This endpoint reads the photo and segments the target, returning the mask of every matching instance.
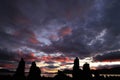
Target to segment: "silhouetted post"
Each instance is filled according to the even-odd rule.
[[[22,57],[18,65],[18,67],[16,71],[14,77],[13,75],[13,80],[25,80],[25,73],[24,75],[25,67],[25,62]]]
[[[30,68],[30,71],[28,76],[28,80],[40,80],[40,79],[41,75],[40,77],[41,71],[39,68],[40,67],[37,67],[35,62],[32,62],[32,64]]]
[[[79,80],[80,76],[79,77],[81,70],[79,68],[79,60],[77,56],[76,59],[75,58],[74,63],[72,75],[74,80]]]
[[[86,62],[83,66],[84,79],[85,80],[91,80],[92,78],[92,76],[88,62],[87,64]]]

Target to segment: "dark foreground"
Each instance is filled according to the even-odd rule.
[[[62,76],[58,75],[60,76],[56,75],[55,77],[41,77],[36,80],[75,80],[71,77],[65,76]],[[89,80],[120,80],[120,77],[101,77],[103,76],[96,78],[97,77],[93,77],[92,79]],[[0,75],[0,80],[16,80],[14,79],[13,78],[13,77],[9,75]],[[25,79],[20,79],[23,80],[28,80],[25,76]],[[85,80],[81,78],[82,79],[77,79],[80,80]],[[37,79],[32,79],[35,80]],[[18,80],[20,80],[19,78]]]
[[[87,63],[84,64],[82,69],[79,68],[79,60],[76,56],[76,60],[75,58],[73,68],[71,71],[68,72],[72,74],[72,77],[70,77],[65,74],[68,74],[63,71],[59,71],[59,69],[57,73],[54,77],[47,77],[41,76],[41,71],[39,67],[37,67],[35,62],[32,62],[29,72],[27,76],[25,76],[25,62],[22,58],[21,61],[19,63],[18,67],[15,73],[13,73],[15,74],[11,76],[9,75],[0,75],[0,80],[120,80],[120,75],[119,77],[120,72],[120,68],[113,69],[107,70],[90,70],[89,64]],[[100,74],[112,74],[114,73],[119,75],[117,76],[103,76],[105,75],[101,76]]]

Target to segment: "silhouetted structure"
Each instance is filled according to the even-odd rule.
[[[77,56],[76,59],[74,61],[73,71],[72,72],[73,80],[80,80],[78,79],[82,78],[82,71],[83,70],[79,69],[79,60]]]
[[[37,67],[35,62],[32,62],[32,65],[31,65],[28,77],[28,80],[40,80],[40,79],[41,75],[40,77],[41,71],[39,68],[40,67]]]
[[[83,68],[84,80],[91,80],[92,78],[92,76],[89,65],[90,64],[86,63],[83,65]]]
[[[73,71],[72,76],[73,74],[73,80],[81,80],[79,79],[87,80],[91,80],[92,76],[89,65],[90,64],[86,63],[83,65],[83,70],[79,69],[79,60],[77,56],[76,59],[74,61]]]
[[[35,62],[32,62],[29,73],[28,77],[26,79],[25,75],[24,70],[25,72],[25,62],[22,57],[18,65],[18,67],[13,77],[9,75],[0,75],[0,80],[120,80],[120,75],[119,77],[120,72],[120,68],[119,67],[117,68],[110,69],[94,70],[90,70],[90,67],[88,63],[86,63],[83,65],[83,69],[80,69],[79,66],[79,60],[77,56],[74,61],[73,71],[72,69],[70,72],[71,74],[72,72],[73,77],[70,77],[65,74],[68,74],[63,71],[59,71],[58,69],[58,72],[56,76],[54,77],[43,77],[45,76],[41,77],[40,75],[41,73],[41,69],[40,71],[39,67],[37,67]],[[118,74],[118,76],[108,75],[106,74]],[[1,73],[1,71],[5,72],[7,70],[0,70]],[[8,69],[7,72],[9,72]],[[92,76],[93,74],[94,76],[94,77]]]
[[[25,62],[22,57],[18,65],[18,67],[13,77],[13,80],[25,80],[25,74],[24,76],[25,66]]]
[[[74,63],[73,70],[79,70],[79,60],[77,56],[76,59],[75,58]]]
[[[58,70],[58,72],[56,76],[55,75],[54,80],[70,80],[70,78],[63,73],[63,72]]]

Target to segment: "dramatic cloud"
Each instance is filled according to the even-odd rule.
[[[102,62],[107,61],[120,61],[120,51],[116,52],[114,52],[103,54],[98,55],[93,58],[95,62],[96,61],[104,61]]]
[[[115,68],[119,68],[120,65],[105,65],[103,66],[98,66],[97,69],[108,69]]]
[[[5,68],[3,69],[7,69],[10,68],[8,69],[14,70],[15,69],[17,65],[13,64],[10,64],[0,63],[0,67]]]
[[[25,43],[29,42],[27,43],[36,44],[40,44],[40,42],[38,41],[34,32],[28,29],[24,28],[24,29],[19,30],[13,33],[13,36],[18,38],[19,39],[23,41],[24,40],[27,42]]]
[[[50,65],[45,67],[49,68],[58,68],[60,66]]]
[[[59,30],[59,34],[61,38],[62,37],[72,34],[72,29],[69,27],[63,27],[63,28]]]
[[[20,57],[18,53],[12,53],[8,51],[22,51],[22,55],[24,55],[25,59],[28,61],[36,61],[43,60],[47,61],[52,59],[58,61],[63,62],[64,60],[69,61],[72,57],[76,57],[77,56],[81,58],[90,57],[96,55],[96,53],[101,53],[98,57],[99,58],[100,56],[101,60],[97,59],[97,56],[96,56],[95,60],[99,60],[100,61],[105,60],[103,56],[108,59],[111,59],[109,58],[104,56],[108,55],[110,57],[111,55],[105,54],[101,52],[120,49],[120,21],[120,8],[119,10],[120,4],[120,0],[111,0],[113,1],[105,0],[33,0],[0,0],[0,12],[1,10],[0,17],[0,48],[6,48],[9,50],[3,54],[1,52],[1,56],[5,56],[2,58],[6,59],[11,60],[11,58],[19,60],[21,56]],[[61,56],[57,57],[50,56],[48,57],[48,55],[53,54],[59,53],[58,52],[65,56]],[[28,53],[24,52],[24,48],[30,49]],[[43,55],[42,53],[46,54],[47,56],[41,56],[43,57],[37,55]],[[118,55],[118,53],[112,53],[112,55],[115,54],[113,55]],[[11,55],[14,54],[16,55]]]
[[[0,49],[0,56],[1,56],[0,60],[1,60],[5,61],[3,60],[8,61],[12,61],[17,60],[18,56],[16,53],[7,51],[7,49]]]
[[[7,68],[13,68],[17,67],[18,61],[20,61],[20,58],[24,58],[25,60],[25,62],[26,60],[28,64],[31,64],[32,61],[39,61],[38,57],[36,56],[35,55],[35,54],[30,52],[28,53],[24,53],[20,51],[15,52],[13,51],[9,51],[6,49],[0,49],[0,56],[1,56],[0,60],[0,64],[1,66],[0,67]],[[10,66],[9,67],[9,65],[10,65]]]
[[[55,56],[51,56],[47,55],[49,56],[43,56],[39,59],[42,61],[46,61],[46,63],[51,63],[52,61],[52,63],[55,62],[70,62],[74,60],[68,57],[62,56],[53,57]],[[50,61],[51,62],[49,62],[49,61]]]

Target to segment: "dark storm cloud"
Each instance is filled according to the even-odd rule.
[[[3,31],[0,32],[0,37],[1,43],[0,41],[1,48],[15,49],[16,48],[22,47],[25,46],[23,47],[27,46],[33,48],[39,45],[40,44],[41,44],[36,38],[35,34],[33,34],[35,33],[31,31],[27,29],[28,30],[25,29],[21,29],[23,30],[18,30],[15,32],[10,33]]]
[[[116,51],[118,52],[113,52],[100,55],[98,55],[94,57],[93,58],[94,61],[104,61],[102,62],[107,61],[120,61],[120,51]]]
[[[85,15],[87,16],[85,20],[85,22],[80,23],[80,21],[78,25],[72,25],[72,27],[77,27],[76,29],[74,28],[73,29],[72,35],[70,36],[65,37],[64,39],[59,42],[57,42],[53,44],[55,47],[59,52],[59,50],[63,52],[70,53],[72,52],[82,57],[83,56],[88,56],[91,54],[89,53],[100,52],[110,50],[118,49],[120,48],[119,43],[120,38],[119,25],[119,11],[120,13],[119,6],[119,0],[114,1],[110,2],[108,1],[104,1],[102,2],[102,0],[100,1],[102,3],[98,3],[100,2],[99,1],[95,0],[96,4],[94,5],[98,8],[93,7],[93,10],[89,11],[89,15]],[[102,6],[103,5],[105,6]]]
[[[111,1],[113,2],[107,2],[105,9],[106,12],[104,17],[103,24],[103,25],[107,26],[104,28],[107,28],[108,32],[106,37],[105,38],[105,46],[109,48],[110,49],[116,49],[120,48],[119,44],[120,36],[120,31],[119,33],[120,29],[119,25],[120,27],[120,21],[119,23],[120,19],[120,14],[119,16],[120,12],[119,8],[120,6],[120,1],[118,0],[113,1],[115,0]]]
[[[0,67],[5,68],[3,69],[8,69],[8,68],[12,70],[14,70],[15,69],[17,65],[16,66],[14,62],[14,64],[10,64],[6,63],[8,64],[2,63],[0,63]]]
[[[17,26],[23,25],[20,27],[22,27],[25,22],[22,22],[23,19],[23,21],[27,20],[27,17],[23,14],[22,13],[17,6],[17,0],[10,0],[12,1],[6,0],[1,0],[0,3],[0,11],[1,11],[0,15],[1,19],[0,20],[1,28],[5,29],[9,27],[11,27],[13,29]],[[18,26],[17,28],[19,28]]]
[[[14,48],[22,45],[21,41],[17,39],[17,38],[12,35],[12,34],[15,30],[20,29],[24,27],[23,25],[25,25],[24,22],[20,22],[23,21],[25,21],[27,19],[18,8],[16,3],[18,2],[15,0],[10,0],[12,1],[6,0],[1,0],[0,3],[0,11],[1,9],[0,18],[1,16],[0,21],[0,41],[1,47],[6,48],[4,47],[12,49],[13,46]],[[12,48],[11,46],[12,44]]]
[[[119,63],[118,65],[107,65],[101,66],[103,65],[98,66],[97,69],[109,69],[114,68],[112,69],[117,68],[119,68],[120,67]]]
[[[45,0],[34,0],[36,1],[30,0],[10,0],[12,1],[6,0],[2,0],[1,3],[3,14],[0,14],[3,15],[4,13],[5,17],[7,15],[8,17],[7,18],[13,19],[7,22],[13,21],[14,22],[17,26],[16,22],[17,20],[19,23],[19,19],[18,21],[19,17],[21,22],[22,17],[23,19],[23,21],[27,19],[24,19],[29,17],[30,20],[32,20],[32,23],[41,27],[43,27],[39,25],[43,24],[45,28],[45,24],[46,26],[51,20],[55,19],[59,21],[63,20],[62,22],[65,23],[65,18],[67,14],[71,14],[71,16],[75,16],[76,13],[76,16],[80,14],[77,14],[77,12],[85,12],[81,10],[83,9],[81,8],[85,8],[84,7],[83,3],[84,4],[85,2],[86,6],[90,6],[90,3],[91,5],[93,1],[89,1],[89,0],[84,1],[76,0],[77,1],[71,0],[70,1],[64,0],[51,0],[53,1]],[[13,20],[15,16],[15,21],[14,21]],[[5,20],[7,20],[6,18]]]
[[[56,62],[51,61],[47,61],[44,63],[50,64],[54,64]]]
[[[120,22],[119,24],[120,14],[119,16],[120,12],[119,8],[120,6],[120,1],[118,0],[114,0],[116,1],[108,2],[108,6],[106,6],[106,12],[107,10],[105,17],[107,19],[104,20],[105,22],[105,25],[107,25],[107,28],[108,26],[111,32],[111,34],[115,35],[116,36],[120,34],[119,32],[120,28],[119,29]],[[105,20],[106,20],[107,21],[105,21]]]
[[[54,68],[58,68],[60,66],[50,65],[49,66],[45,66],[46,68],[50,68],[50,69]]]
[[[25,60],[25,61],[29,62],[36,61],[40,61],[39,57],[38,59],[37,56],[34,56],[36,55],[32,52],[27,52],[27,53],[20,51],[10,51],[7,49],[0,49],[0,54],[1,58],[0,59],[0,63],[4,63],[4,64],[8,63],[12,63],[11,64],[19,61],[21,59],[19,58],[24,58]]]
[[[49,51],[49,53],[56,52],[61,52],[66,53],[66,56],[68,53],[68,56],[73,55],[71,56],[76,56],[81,55],[81,57],[82,57],[89,54],[90,53],[87,49],[86,47],[85,49],[85,47],[80,41],[76,40],[77,41],[72,41],[71,37],[65,37],[67,38],[63,38],[65,39],[59,42],[54,42],[53,45],[47,46],[42,49],[43,51],[48,53]]]
[[[119,49],[120,47],[120,41],[119,43],[120,38],[119,27],[120,23],[119,22],[120,16],[119,15],[120,11],[119,9],[120,5],[120,1],[118,0],[111,1],[107,0],[83,0],[52,0],[4,0],[0,0],[0,12],[1,10],[0,17],[0,44],[2,48],[6,47],[12,49],[23,47],[27,46],[27,47],[49,53],[58,52],[63,52],[65,55],[70,56],[78,56],[82,57],[89,56],[93,53],[105,51],[110,50]],[[52,35],[52,39],[48,38],[53,34],[54,34],[54,40]],[[47,45],[48,42],[52,44]]]
[[[38,59],[41,61],[45,61],[45,63],[49,64],[53,64],[57,62],[66,62],[64,63],[69,62],[73,62],[73,59],[72,59],[68,57],[62,56],[56,56],[58,57],[52,56],[42,56],[42,57]]]
[[[30,52],[25,53],[21,51],[11,51],[7,49],[0,49],[0,67],[4,68],[5,69],[14,69],[12,70],[16,69],[17,66],[19,61],[20,61],[20,58],[24,58],[24,59],[26,62],[26,66],[30,67],[27,65],[31,64],[31,62],[36,61],[40,61],[42,60],[37,57],[37,55],[36,57],[34,53]]]
[[[6,49],[0,49],[0,56],[1,56],[0,60],[6,61],[10,60],[8,61],[12,61],[17,60],[18,57],[17,54],[11,51],[9,51]]]
[[[2,0],[1,3],[1,11],[3,11],[0,15],[1,17],[2,15],[3,22],[1,22],[1,43],[3,47],[10,47],[10,45],[14,44],[14,45],[19,47],[20,46],[24,46],[23,42],[25,42],[25,46],[27,44],[26,39],[27,38],[33,34],[26,33],[29,31],[24,30],[22,29],[26,29],[28,26],[27,24],[33,24],[33,27],[30,26],[32,25],[29,25],[29,29],[34,29],[35,25],[37,29],[39,29],[40,32],[43,25],[45,27],[48,26],[50,21],[54,19],[58,20],[56,21],[62,20],[62,24],[64,24],[66,21],[66,19],[64,19],[65,16],[71,14],[73,14],[69,17],[74,16],[75,13],[77,13],[77,10],[73,10],[78,8],[76,7],[82,7],[83,6],[81,2],[82,1],[75,1],[73,0],[69,1],[57,0],[50,1],[46,0],[42,1],[42,0],[41,1],[35,0],[37,1],[27,0],[26,1],[20,0],[16,0],[18,1],[13,0],[9,1],[10,0]],[[30,41],[36,43],[37,41],[38,40],[32,38]],[[84,1],[83,3],[90,2],[88,1]],[[40,27],[40,28],[38,27],[39,25]],[[13,35],[10,34],[12,33]],[[29,20],[28,18],[29,16]],[[31,23],[30,22],[31,19]],[[41,25],[42,23],[42,27]],[[66,35],[65,33],[64,35]],[[81,6],[80,5],[81,3]],[[14,33],[15,32],[17,33]],[[67,45],[66,46],[67,48]]]

